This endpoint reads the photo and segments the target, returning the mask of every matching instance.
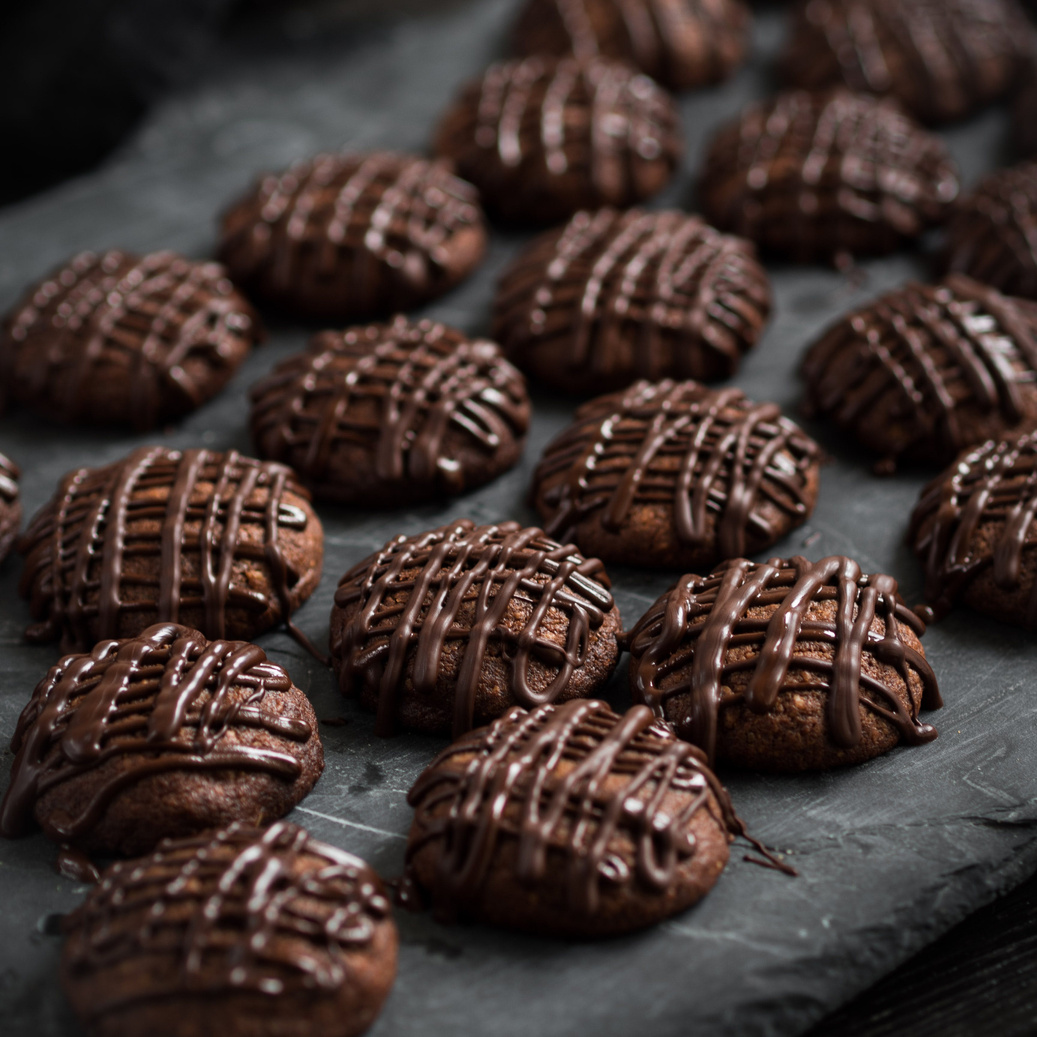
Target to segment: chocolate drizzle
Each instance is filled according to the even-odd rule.
[[[852,428],[866,445],[890,459],[901,453],[918,458],[945,460],[963,447],[1037,415],[1037,304],[1008,297],[961,275],[952,275],[942,284],[931,287],[911,282],[838,321],[808,350],[801,369],[809,387],[806,404],[809,412],[830,416],[841,425]]]
[[[491,65],[480,79],[467,85],[440,125],[436,140],[436,152],[455,161],[459,172],[478,187],[486,203],[508,220],[547,222],[565,218],[579,208],[606,205],[627,206],[660,190],[674,170],[682,152],[678,114],[673,100],[656,83],[622,63],[600,60],[585,61],[536,55],[525,59]]]
[[[515,452],[529,424],[529,404],[522,377],[501,355],[496,345],[484,340],[470,341],[458,332],[432,321],[411,322],[400,316],[393,323],[319,334],[306,353],[287,359],[253,388],[252,432],[264,455],[292,463],[322,498],[370,502],[383,492],[427,496],[442,492],[459,493],[468,487],[470,474],[457,459],[458,445],[490,456]],[[353,484],[335,478],[335,464],[356,449],[370,455],[373,480],[358,470]]]
[[[19,482],[21,472],[18,466],[4,454],[0,453],[0,561],[6,558],[18,534],[22,516]]]
[[[369,153],[323,154],[296,164],[281,175],[267,175],[223,216],[220,256],[237,279],[255,288],[274,301],[315,315],[348,318],[410,309],[460,282],[480,260],[485,244],[485,230],[475,190],[440,163],[395,153],[378,151]]]
[[[694,382],[638,382],[625,391],[590,402],[578,410],[575,423],[548,446],[534,477],[534,495],[549,517],[548,534],[568,539],[593,515],[608,532],[620,533],[635,508],[645,505],[669,506],[678,540],[722,557],[741,556],[748,544],[766,546],[783,533],[762,508],[767,503],[796,523],[807,517],[809,473],[820,461],[820,448],[773,404],[754,404],[738,389],[711,390]]]
[[[471,729],[484,659],[499,655],[507,664],[507,693],[520,705],[531,707],[552,702],[565,691],[575,670],[586,662],[592,634],[615,606],[601,562],[583,558],[573,546],[556,543],[536,528],[523,528],[515,522],[478,526],[466,519],[411,538],[399,537],[345,574],[335,595],[335,609],[349,609],[348,621],[337,635],[333,626],[332,651],[343,692],[355,695],[363,686],[377,698],[377,732],[385,736],[395,731],[397,704],[407,682],[416,696],[430,696],[435,689],[444,650],[450,641],[464,641],[464,653],[456,679],[453,731],[456,737]],[[568,618],[564,645],[548,636],[548,612],[561,610]],[[529,670],[534,661],[555,674],[547,683],[532,681]],[[470,623],[459,618],[473,609],[474,617]],[[525,613],[516,629],[513,619]]]
[[[747,106],[738,118],[722,127],[712,139],[699,187],[702,210],[717,227],[747,237],[780,256],[800,262],[830,261],[839,254],[861,255],[890,253],[946,217],[960,187],[956,167],[943,141],[922,129],[893,102],[836,89],[824,92],[788,91],[768,101]]]
[[[27,559],[19,590],[30,601],[36,624],[25,633],[31,641],[50,641],[60,636],[64,650],[85,650],[100,638],[133,635],[155,620],[177,622],[187,618],[208,637],[221,640],[228,634],[228,610],[245,610],[261,629],[287,617],[312,590],[320,571],[298,571],[285,554],[282,530],[302,531],[318,521],[307,505],[308,495],[286,466],[240,456],[236,451],[175,450],[154,446],[139,448],[120,461],[102,468],[73,470],[62,479],[56,497],[36,515],[17,546]],[[242,561],[260,569],[272,590],[264,593],[234,570]]]
[[[304,830],[284,821],[262,831],[237,825],[191,839],[167,841],[148,857],[114,865],[106,871],[83,905],[67,918],[64,968],[71,981],[88,982],[100,972],[108,974],[135,959],[171,961],[172,967],[150,969],[146,983],[99,985],[90,999],[89,1014],[94,1018],[141,1003],[245,991],[270,997],[308,992],[314,996],[340,989],[350,978],[347,954],[370,945],[379,926],[390,924],[388,903],[376,874],[360,859],[314,840]]]
[[[141,257],[116,250],[97,255],[83,252],[35,288],[8,316],[0,340],[0,372],[9,382],[8,390],[18,402],[28,403],[63,421],[100,423],[125,422],[144,430],[200,406],[226,383],[248,353],[258,333],[258,321],[250,304],[234,289],[222,265],[190,261],[171,252],[157,252]]]
[[[471,733],[440,754],[420,776],[407,797],[416,812],[407,851],[407,866],[431,842],[439,845],[434,889],[430,891],[434,906],[458,909],[478,902],[503,842],[517,843],[514,867],[516,879],[529,885],[545,882],[563,884],[568,907],[585,915],[598,911],[603,887],[641,887],[662,893],[674,882],[678,868],[697,852],[689,824],[699,810],[720,811],[714,821],[732,836],[745,834],[727,795],[697,749],[677,738],[642,705],[620,717],[599,700],[577,700],[556,706],[544,705],[530,712],[515,707],[490,726]],[[675,791],[684,800],[678,809],[664,807],[664,798]]]
[[[757,712],[773,711],[782,692],[824,691],[829,736],[837,748],[852,748],[862,740],[861,705],[892,724],[906,743],[919,744],[936,738],[936,729],[917,720],[917,707],[909,711],[889,686],[865,671],[865,656],[896,669],[912,702],[912,675],[922,684],[922,706],[933,710],[942,704],[935,676],[924,656],[904,642],[901,626],[921,636],[926,626],[900,599],[896,580],[887,575],[864,575],[852,559],[836,555],[814,563],[798,555],[788,560],[772,559],[764,565],[737,558],[719,565],[708,577],[686,575],[661,597],[625,638],[632,656],[631,681],[634,698],[674,724],[679,735],[701,748],[711,763],[715,759],[719,712],[737,702]],[[824,602],[835,602],[834,618],[826,619],[811,607]],[[691,701],[677,717],[667,703],[678,695]],[[732,674],[751,673],[743,690],[730,688]],[[831,659],[810,648],[810,643],[829,646]]]
[[[314,734],[308,723],[263,710],[266,697],[292,689],[292,682],[283,669],[269,662],[261,648],[244,642],[208,641],[197,631],[168,622],[150,627],[135,639],[100,641],[89,654],[65,656],[38,686],[20,718],[10,747],[16,754],[10,783],[0,809],[0,834],[10,838],[27,832],[36,802],[55,787],[101,767],[113,757],[130,757],[133,762],[112,772],[74,816],[50,814],[43,824],[47,835],[57,841],[78,842],[94,828],[118,793],[149,775],[176,770],[255,770],[293,781],[302,769],[292,754],[224,738],[233,727],[257,727],[284,739],[304,743]]]
[[[936,615],[943,616],[981,574],[988,570],[996,587],[1009,594],[1022,590],[1024,556],[1037,547],[1037,432],[1029,431],[1003,441],[988,441],[964,453],[949,468],[923,490],[912,516],[907,539],[925,567],[925,596]],[[1015,607],[1009,610],[1012,620],[1030,629],[1037,629],[1037,583],[1035,579],[1021,613]]]
[[[698,217],[678,212],[603,211],[577,213],[563,229],[538,237],[503,274],[494,306],[493,334],[519,366],[560,387],[584,393],[620,388],[635,378],[692,377],[706,380],[729,376],[737,370],[743,354],[755,344],[772,306],[769,282],[750,243],[715,231]]]

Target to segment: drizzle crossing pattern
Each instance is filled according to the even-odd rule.
[[[852,748],[861,740],[860,706],[864,706],[894,725],[904,741],[915,745],[936,738],[935,728],[920,723],[913,681],[922,685],[921,706],[934,709],[942,705],[935,676],[924,655],[903,642],[902,626],[921,636],[925,625],[900,599],[895,578],[885,575],[864,575],[855,561],[837,555],[813,563],[800,556],[757,564],[741,558],[720,564],[708,577],[685,575],[655,603],[626,637],[632,657],[631,681],[634,698],[674,724],[679,735],[701,748],[711,763],[715,759],[719,711],[741,701],[757,712],[774,710],[780,693],[810,690],[826,692],[830,736],[837,747]],[[885,683],[864,672],[864,656],[896,669],[913,704],[910,711]],[[813,606],[835,601],[834,619],[825,619]],[[667,703],[678,695],[691,701],[677,716]],[[741,690],[734,691],[732,677],[745,672],[751,674]],[[810,642],[831,646],[831,658],[820,657]]]
[[[699,189],[702,209],[713,223],[796,261],[830,260],[839,253],[880,254],[897,250],[905,241],[946,218],[959,186],[956,168],[943,142],[920,128],[893,103],[838,89],[822,93],[789,91],[768,102],[751,105],[736,120],[722,127],[711,143]]]
[[[83,252],[37,287],[8,315],[0,340],[0,369],[16,399],[41,408],[65,421],[128,422],[140,429],[151,428],[169,418],[197,408],[221,389],[249,352],[259,325],[250,304],[235,290],[220,264],[192,262],[168,251],[141,256],[111,250],[100,255]]]
[[[523,528],[514,522],[479,526],[464,520],[415,537],[399,537],[343,575],[335,596],[336,609],[349,609],[348,620],[338,633],[333,629],[331,646],[343,691],[354,694],[362,687],[374,692],[377,700],[377,732],[389,735],[395,728],[396,706],[406,680],[418,696],[433,694],[444,649],[451,640],[464,642],[464,654],[456,680],[454,735],[471,730],[483,663],[489,653],[502,655],[508,666],[508,691],[520,705],[531,707],[551,702],[564,692],[575,670],[585,662],[592,634],[615,606],[601,562],[583,558],[573,546],[556,543],[536,528]],[[568,618],[564,644],[553,638],[548,628],[550,611],[562,611]],[[533,680],[529,671],[533,662],[554,674],[548,683]]]
[[[295,742],[306,742],[314,732],[307,722],[263,710],[266,699],[293,688],[285,670],[269,662],[261,648],[244,642],[208,641],[196,630],[169,623],[150,627],[137,639],[100,641],[88,655],[69,655],[62,659],[39,685],[21,715],[10,747],[16,754],[10,783],[0,809],[0,834],[11,837],[28,831],[36,801],[56,787],[119,757],[133,759],[130,765],[112,773],[75,815],[51,819],[44,829],[54,840],[76,842],[91,830],[120,791],[149,775],[174,770],[247,770],[264,772],[293,782],[301,773],[300,763],[290,753],[223,738],[230,728],[254,727]]]
[[[771,298],[768,279],[748,242],[718,233],[697,217],[674,212],[578,212],[563,229],[536,238],[503,275],[494,308],[493,334],[515,362],[541,379],[584,393],[618,388],[636,378],[687,377],[707,379],[731,376],[738,368],[742,355],[755,344],[770,313]]]

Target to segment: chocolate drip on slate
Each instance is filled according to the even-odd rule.
[[[774,531],[758,507],[764,499],[797,518],[806,515],[806,471],[819,462],[820,448],[773,404],[754,404],[738,389],[710,390],[694,382],[665,381],[657,383],[638,382],[626,391],[592,401],[578,411],[575,423],[548,446],[534,477],[534,487],[557,480],[546,499],[554,514],[547,526],[548,534],[568,539],[588,516],[599,512],[604,528],[618,532],[635,505],[670,504],[676,531],[684,543],[695,545],[707,543],[707,515],[715,516],[718,552],[727,557],[744,554],[749,539],[774,540]]]
[[[41,606],[46,618],[26,632],[31,641],[50,641],[60,635],[64,648],[83,650],[102,637],[118,636],[121,616],[128,613],[153,614],[158,621],[178,622],[184,609],[200,607],[205,615],[201,633],[216,640],[225,636],[227,608],[266,613],[273,603],[235,576],[233,566],[240,559],[265,564],[284,621],[293,609],[292,589],[299,577],[286,560],[279,538],[280,528],[304,529],[309,519],[304,511],[284,500],[286,490],[305,500],[308,496],[288,467],[241,456],[235,451],[175,450],[154,446],[138,448],[120,462],[99,469],[80,468],[63,477],[55,500],[36,515],[18,545],[27,560],[19,591]],[[145,557],[159,560],[154,578],[128,574],[126,561]],[[189,578],[183,565],[187,551],[199,554],[198,576]],[[249,543],[243,534],[248,527],[260,531]],[[196,489],[201,481],[213,484],[203,495]],[[198,529],[193,535],[186,532],[189,522]]]
[[[239,990],[273,996],[337,990],[349,978],[344,954],[370,944],[376,928],[389,915],[389,904],[374,873],[361,859],[312,839],[306,831],[286,822],[279,822],[264,831],[235,826],[194,838],[164,842],[151,856],[111,866],[85,902],[65,922],[71,952],[65,961],[72,977],[116,968],[134,958],[172,957],[175,967],[152,973],[147,989],[118,996],[99,991],[90,1008],[96,1018],[143,1001],[160,1002],[187,995],[227,995]]]
[[[717,232],[700,218],[673,211],[656,212],[603,210],[577,213],[564,228],[536,239],[503,275],[494,306],[493,334],[519,366],[563,370],[575,386],[590,387],[612,379],[614,389],[636,377],[657,378],[668,376],[714,378],[733,375],[743,356],[755,343],[770,313],[770,284],[749,242]],[[545,351],[543,364],[536,364],[538,350]]]
[[[519,881],[564,883],[571,906],[589,915],[598,908],[602,884],[625,886],[637,884],[661,892],[673,881],[677,868],[697,850],[687,827],[698,810],[720,807],[717,822],[733,836],[745,834],[728,796],[696,748],[677,739],[642,705],[619,717],[599,700],[574,700],[558,706],[541,706],[530,713],[515,707],[489,727],[472,732],[439,755],[421,775],[407,797],[416,812],[407,854],[408,863],[430,841],[442,843],[437,877],[439,900],[461,906],[467,899],[478,900],[496,854],[505,839],[518,842],[514,868]],[[672,815],[663,809],[663,799],[670,790],[693,795],[685,807]],[[633,845],[633,867],[611,847],[616,837],[626,836]],[[453,758],[461,758],[463,765],[448,766]]]
[[[4,454],[0,453],[0,562],[6,557],[17,536],[22,517],[19,482],[21,472],[18,466]]]
[[[515,521],[482,526],[465,519],[410,539],[401,536],[345,574],[334,597],[336,608],[361,603],[332,653],[339,662],[342,689],[371,688],[377,696],[377,732],[385,736],[394,732],[396,705],[410,657],[415,659],[410,679],[416,696],[430,695],[435,687],[441,656],[449,640],[464,640],[464,655],[456,681],[454,737],[471,729],[480,674],[488,648],[500,645],[508,667],[508,690],[519,704],[531,707],[551,702],[565,689],[574,671],[584,663],[589,649],[589,633],[601,625],[614,604],[602,563],[583,558],[574,546],[558,544],[535,527],[523,528]],[[550,608],[568,614],[567,642],[562,646],[547,638],[540,630]],[[529,681],[528,670],[533,659],[558,672],[548,686],[538,692]],[[513,602],[533,607],[520,630],[512,631],[504,621]],[[475,607],[475,621],[469,626],[457,619],[465,607]]]
[[[100,878],[99,871],[86,854],[74,847],[67,845],[62,845],[59,849],[55,865],[56,872],[64,877],[80,883],[91,884],[98,882]],[[7,834],[2,831],[2,824],[0,824],[0,834]]]
[[[945,614],[964,590],[983,570],[991,569],[995,585],[1008,593],[1021,587],[1024,553],[1037,547],[1037,531],[1033,528],[1037,512],[1037,432],[1030,431],[1005,441],[989,441],[965,453],[952,466],[924,489],[912,515],[908,539],[925,565],[925,597],[937,615]],[[1020,620],[1026,627],[1037,628],[1037,581]],[[988,541],[978,535],[981,528],[992,524],[996,527]]]
[[[261,728],[282,738],[305,743],[313,733],[308,723],[264,711],[266,696],[290,690],[292,682],[283,669],[269,662],[261,648],[244,642],[208,641],[197,631],[171,623],[153,625],[136,639],[100,641],[89,655],[67,655],[39,684],[19,720],[10,748],[16,753],[10,784],[0,807],[0,834],[11,838],[23,834],[30,828],[35,802],[57,786],[87,772],[95,772],[114,757],[131,757],[133,763],[114,772],[79,812],[63,821],[51,820],[46,833],[53,839],[75,843],[89,833],[120,791],[147,776],[174,770],[254,770],[293,781],[300,773],[300,763],[289,753],[223,740],[229,728],[245,726]]]
[[[671,719],[681,737],[698,746],[714,761],[722,689],[730,673],[751,670],[749,685],[730,702],[742,701],[757,713],[773,710],[782,691],[818,690],[826,693],[829,730],[833,743],[842,748],[857,746],[861,738],[860,706],[866,707],[896,727],[905,742],[919,744],[936,738],[936,729],[919,721],[886,685],[862,671],[864,655],[897,669],[910,698],[912,672],[923,682],[922,707],[934,709],[942,705],[934,673],[924,656],[903,642],[898,623],[921,635],[925,624],[900,600],[895,579],[887,575],[863,575],[854,560],[836,555],[814,563],[800,556],[757,564],[742,558],[723,563],[708,577],[686,575],[650,608],[626,638],[635,666],[634,696],[664,718],[668,699],[689,694],[693,701],[686,715]],[[835,659],[827,660],[796,650],[801,641],[831,645]],[[808,616],[812,604],[825,601],[836,602],[836,617],[831,621]],[[746,660],[730,658],[731,648],[752,646],[754,653]],[[750,610],[777,605],[775,612],[764,618],[749,616]],[[686,669],[686,677],[671,685],[668,676]],[[876,619],[883,630],[872,629]]]
[[[218,390],[246,356],[258,332],[258,321],[248,301],[235,290],[220,264],[193,262],[168,251],[141,256],[111,250],[100,255],[81,253],[41,284],[7,317],[0,347],[0,371],[14,384],[8,389],[17,400],[44,406],[64,421],[105,422],[124,419],[139,429],[152,428],[163,419],[198,407]],[[112,403],[119,414],[99,412],[91,388],[97,377],[126,386],[126,398]]]
[[[357,442],[373,450],[377,478],[389,483],[401,481],[459,492],[464,475],[443,448],[447,435],[461,433],[466,441],[488,455],[526,433],[529,406],[522,377],[501,355],[496,345],[486,340],[471,341],[447,326],[429,321],[413,323],[400,316],[393,323],[319,334],[306,352],[284,362],[253,388],[252,436],[264,453],[290,462],[325,495],[335,497],[328,470],[338,449]]]

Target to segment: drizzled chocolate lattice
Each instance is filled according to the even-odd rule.
[[[545,223],[564,219],[580,208],[606,205],[629,206],[659,191],[667,182],[683,154],[677,109],[671,97],[649,78],[623,63],[597,59],[586,61],[537,55],[519,61],[499,62],[489,67],[481,78],[466,85],[439,125],[435,143],[437,153],[454,161],[459,173],[478,187],[486,206],[508,221]]]
[[[393,323],[319,334],[306,352],[286,360],[253,388],[252,434],[261,455],[292,464],[319,497],[369,506],[394,505],[460,493],[490,480],[519,460],[529,422],[530,406],[523,377],[503,357],[494,342],[469,339],[453,329],[432,321],[410,322],[399,316]]]
[[[19,588],[38,622],[26,632],[31,641],[61,640],[63,650],[87,650],[100,638],[134,636],[156,621],[183,622],[214,639],[251,636],[285,619],[311,594],[319,579],[324,537],[307,495],[287,466],[243,457],[235,451],[175,450],[156,446],[138,448],[121,461],[97,469],[79,468],[64,476],[53,500],[36,514],[18,545],[26,561]]]
[[[638,378],[688,377],[707,380],[731,376],[738,368],[742,355],[755,344],[771,311],[770,283],[749,242],[716,232],[700,218],[673,211],[653,212],[604,210],[577,213],[564,228],[544,234],[529,245],[502,276],[494,306],[493,334],[516,364],[540,380],[566,391],[584,394],[614,390]]]
[[[342,319],[382,315],[413,308],[447,291],[468,275],[481,259],[487,237],[475,190],[440,163],[389,152],[323,154],[295,165],[281,175],[268,175],[223,215],[220,255],[235,279],[272,302],[308,316]]]
[[[127,424],[146,430],[199,407],[223,388],[249,352],[259,332],[258,320],[249,302],[233,288],[225,269],[217,263],[192,262],[169,251],[141,256],[113,250],[100,255],[84,252],[32,289],[7,317],[0,338],[0,372],[8,382],[4,391],[14,400],[42,411],[49,419],[96,424]]]
[[[711,143],[699,187],[702,210],[717,227],[747,237],[784,258],[800,262],[829,261],[840,254],[863,255],[890,253],[946,217],[959,189],[957,170],[943,141],[922,129],[893,102],[836,89],[824,92],[791,91],[746,108],[738,118],[720,129]]]
[[[562,55],[571,53],[584,60],[600,56],[627,61],[674,90],[695,87],[725,80],[744,59],[752,17],[742,0],[528,0],[519,16],[512,35],[515,53],[526,55],[540,53]]]
[[[724,558],[765,549],[809,515],[816,497],[821,452],[818,446],[773,404],[755,404],[738,389],[711,390],[695,382],[638,382],[627,390],[592,401],[577,410],[575,423],[548,446],[534,476],[532,496],[551,536],[575,539],[587,553],[634,564],[700,567]]]

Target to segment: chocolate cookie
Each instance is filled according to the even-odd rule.
[[[220,254],[236,281],[265,300],[307,317],[345,320],[384,315],[413,308],[443,294],[467,277],[480,262],[486,247],[486,230],[475,189],[451,174],[444,165],[401,153],[323,154],[296,164],[281,175],[266,175],[222,216]]]
[[[249,302],[234,288],[223,267],[214,262],[193,262],[168,251],[142,256],[111,250],[101,255],[82,253],[30,290],[8,315],[0,332],[0,370],[9,398],[38,410],[51,420],[96,424],[127,424],[139,430],[150,429],[199,407],[226,386],[260,334],[259,322]]]
[[[528,707],[594,694],[605,685],[617,664],[620,620],[601,561],[584,558],[574,546],[558,544],[536,528],[523,528],[514,522],[478,526],[466,519],[416,536],[393,538],[383,549],[354,566],[340,581],[331,617],[331,652],[341,691],[377,714],[376,732],[387,736],[399,728],[458,736],[499,716],[516,704]]]
[[[150,857],[114,864],[65,922],[66,941],[61,960],[61,984],[77,1016],[92,1037],[118,1037],[148,1033],[182,1037],[222,1034],[228,1037],[355,1037],[371,1026],[395,979],[398,938],[385,891],[375,872],[358,857],[316,841],[302,829],[283,821],[264,831],[237,825],[191,839],[165,841]]]
[[[790,41],[783,63],[785,78],[794,85],[814,89],[843,82],[854,90],[880,95],[893,95],[921,121],[936,123],[960,119],[999,98],[1013,85],[1021,66],[1032,51],[1032,30],[1016,0],[806,0],[795,11]]]
[[[1037,156],[1037,59],[1035,59],[1024,74],[1022,86],[1017,95],[1014,110],[1014,130],[1016,149],[1021,156]]]
[[[637,378],[690,377],[706,380],[730,377],[739,367],[742,355],[756,344],[772,307],[769,281],[749,242],[717,232],[698,217],[676,212],[602,209],[595,213],[580,211],[564,227],[535,238],[501,277],[494,308],[493,334],[515,363],[537,379],[566,392],[586,395],[619,389]]]
[[[304,489],[287,466],[243,457],[235,451],[175,450],[155,446],[139,448],[120,461],[100,468],[79,468],[62,477],[55,497],[36,514],[17,546],[26,559],[19,588],[37,622],[26,630],[27,639],[39,643],[60,638],[63,651],[86,651],[102,638],[134,637],[157,621],[183,623],[214,639],[248,639],[290,617],[320,582],[324,535]]]
[[[937,617],[945,614],[959,601],[1000,621],[1037,631],[1037,432],[1031,429],[1000,441],[989,441],[965,451],[923,490],[912,515],[908,541],[925,568],[925,596]]]
[[[501,219],[519,223],[559,222],[581,208],[608,205],[627,207],[658,192],[669,180],[680,159],[683,148],[677,109],[671,97],[648,77],[619,62],[537,56],[494,64],[478,79],[465,86],[439,125],[435,142],[435,152],[452,160],[460,174],[477,186],[487,207]]]
[[[947,266],[953,271],[964,273],[1007,294],[1037,299],[1037,159],[998,171],[984,178],[972,193],[962,201],[948,226]],[[1031,113],[1037,123],[1037,108]]]
[[[0,809],[0,834],[9,837],[25,834],[34,818],[50,839],[102,855],[134,855],[150,851],[162,838],[187,836],[237,820],[259,824],[284,816],[311,790],[323,768],[323,752],[312,706],[286,673],[252,643],[207,640],[197,631],[170,622],[149,627],[138,638],[100,641],[89,654],[66,655],[42,680],[22,713],[10,747],[15,754],[10,783]]]
[[[919,127],[893,100],[881,100],[838,89],[825,92],[792,91],[747,107],[738,118],[722,127],[712,140],[699,186],[701,209],[716,227],[747,237],[778,257],[798,262],[829,261],[841,254],[872,255],[890,253],[947,217],[960,188],[956,167],[943,141]]]
[[[318,334],[307,351],[281,363],[252,389],[252,432],[259,454],[291,464],[319,497],[364,506],[396,506],[458,494],[490,481],[514,465],[521,455],[531,413],[523,376],[506,361],[495,343],[470,339],[455,330],[428,320],[415,323],[398,316],[392,323]]]
[[[711,390],[693,381],[656,383],[639,382],[624,391],[592,400],[577,411],[575,422],[548,446],[534,476],[531,497],[550,535],[575,540],[585,553],[630,565],[704,568],[722,558],[763,551],[809,517],[817,496],[821,452],[817,444],[782,414],[776,404],[754,404],[738,389]]]
[[[855,561],[837,555],[814,563],[800,557],[757,564],[743,558],[724,562],[707,577],[687,574],[660,598],[625,638],[631,654],[630,678],[633,697],[673,724],[679,735],[701,748],[709,758],[757,770],[792,772],[859,763],[889,750],[899,742],[918,745],[936,738],[936,730],[918,720],[919,708],[938,709],[942,704],[935,677],[919,640],[926,626],[899,598],[897,581],[888,575],[864,575]]]
[[[1037,418],[1037,303],[1009,297],[961,275],[953,275],[940,285],[928,286],[911,282],[837,321],[809,348],[801,367],[808,386],[804,408],[809,414],[827,417],[854,435],[865,447],[880,454],[879,470],[892,471],[900,456],[912,461],[944,463],[966,446],[1000,435],[1023,420]]]
[[[22,517],[19,483],[21,472],[17,465],[5,455],[0,452],[0,563],[7,557],[20,529]]]
[[[572,54],[584,60],[600,56],[626,61],[672,89],[692,88],[726,80],[743,61],[748,45],[751,17],[748,7],[739,0],[527,0],[512,33],[513,50],[520,55],[543,53],[558,55]]]
[[[407,878],[439,916],[475,919],[535,933],[575,937],[609,936],[645,927],[690,907],[710,890],[728,860],[728,844],[742,829],[727,795],[696,749],[679,740],[642,705],[618,716],[604,702],[581,700],[532,710],[512,709],[490,726],[470,733],[438,756],[419,777],[407,799],[416,811],[407,846]]]

